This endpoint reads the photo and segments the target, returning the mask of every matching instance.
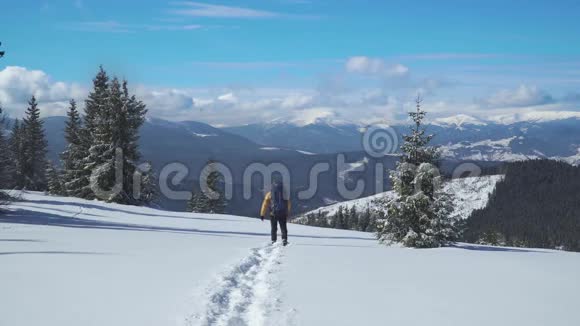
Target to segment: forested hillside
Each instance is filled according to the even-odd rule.
[[[565,163],[549,160],[535,160],[531,161],[509,163],[505,167],[505,177],[503,181],[497,184],[486,207],[482,209],[475,210],[467,221],[467,227],[464,237],[466,241],[514,246],[550,248],[560,248],[565,250],[580,251],[580,168],[569,165]]]

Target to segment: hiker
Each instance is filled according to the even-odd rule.
[[[261,207],[260,216],[261,220],[263,221],[269,207],[270,210],[271,234],[272,243],[277,242],[277,224],[279,223],[282,234],[283,244],[284,246],[288,244],[287,219],[290,213],[291,204],[289,196],[287,192],[285,192],[283,184],[277,180],[273,185],[271,191],[266,194]]]

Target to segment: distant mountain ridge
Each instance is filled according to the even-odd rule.
[[[320,189],[311,200],[301,201],[295,212],[304,212],[329,203],[343,200],[336,190],[336,178],[342,178],[352,187],[357,178],[367,181],[362,197],[374,194],[375,175],[371,168],[360,172],[353,168],[363,162],[370,167],[376,160],[370,160],[362,149],[362,137],[365,125],[344,122],[334,123],[328,120],[319,120],[309,124],[295,124],[279,121],[272,123],[223,128],[216,128],[204,123],[192,121],[174,122],[149,117],[141,129],[140,147],[143,159],[152,162],[157,172],[169,163],[181,163],[188,167],[190,172],[186,180],[173,187],[177,190],[191,190],[199,175],[200,170],[208,160],[217,160],[232,169],[236,189],[241,189],[243,170],[252,163],[282,163],[291,170],[294,189],[303,190],[309,185],[309,170],[315,163],[324,162],[330,163],[330,171],[320,175]],[[440,146],[445,160],[445,171],[451,171],[456,162],[464,160],[474,161],[482,167],[497,166],[499,161],[511,161],[546,157],[560,159],[572,164],[580,164],[580,119],[573,117],[545,121],[519,122],[508,125],[472,119],[466,115],[437,121],[427,126],[429,132],[436,135],[432,143]],[[59,162],[59,154],[65,147],[63,130],[66,117],[49,117],[44,120],[49,143],[49,158],[54,162]],[[264,189],[257,183],[251,187],[254,194],[250,200],[243,200],[241,194],[236,194],[230,208],[240,215],[254,216],[259,207]],[[182,210],[186,207],[184,201],[162,201],[162,206],[167,209]],[[346,153],[347,170],[339,170],[336,159],[336,153]],[[380,160],[386,169],[392,168],[397,160],[397,156],[389,156]],[[400,136],[407,133],[408,127],[404,125],[389,126]],[[387,125],[376,125],[383,128]]]
[[[364,171],[344,171],[338,166],[336,154],[318,154],[281,146],[264,146],[240,136],[204,123],[190,121],[174,122],[149,117],[141,128],[139,141],[142,159],[151,162],[156,172],[160,173],[162,169],[172,163],[187,167],[189,172],[186,178],[176,185],[169,184],[170,188],[177,191],[191,191],[198,181],[201,170],[209,160],[218,161],[229,168],[233,177],[234,195],[227,208],[227,212],[234,212],[239,215],[257,216],[265,190],[259,177],[253,178],[253,183],[250,188],[252,195],[250,199],[245,199],[242,193],[245,168],[254,163],[260,164],[281,163],[290,170],[292,187],[297,192],[308,188],[310,181],[310,171],[313,166],[320,162],[329,163],[329,171],[319,175],[318,190],[312,199],[296,201],[292,211],[298,213],[321,206],[327,198],[337,201],[342,199],[336,187],[337,176],[342,176],[349,188],[354,188],[350,183],[355,181],[349,175],[357,175],[357,177],[367,181],[362,195],[367,196],[373,194],[375,182],[374,169],[369,168]],[[49,117],[44,120],[49,146],[48,158],[55,163],[59,163],[59,154],[65,149],[64,130],[66,117]],[[162,197],[160,203],[163,208],[174,210],[184,210],[186,206],[185,200],[172,200]],[[365,154],[361,151],[345,153],[345,160],[347,168],[356,162],[365,160]],[[393,167],[397,158],[390,156],[380,160],[387,169]],[[171,183],[174,173],[169,175],[167,182]]]
[[[429,133],[434,134],[433,144],[441,147],[445,158],[493,161],[510,161],[540,158],[559,158],[569,161],[577,161],[570,158],[578,155],[580,147],[580,112],[544,112],[525,113],[518,117],[493,117],[489,121],[466,115],[461,115],[436,119],[426,126]],[[321,120],[314,123],[303,125],[286,122],[266,123],[223,128],[223,130],[239,135],[264,146],[283,147],[317,153],[331,153],[363,150],[363,133],[366,126],[360,124],[343,122],[335,124],[327,120]],[[401,135],[408,133],[408,126],[399,124],[390,126],[399,137],[397,141],[402,144]],[[518,119],[524,121],[509,122]]]

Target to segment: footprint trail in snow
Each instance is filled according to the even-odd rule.
[[[212,288],[208,294],[205,312],[201,315],[194,316],[193,320],[190,320],[190,325],[243,326],[258,326],[267,325],[267,319],[278,306],[280,302],[278,298],[277,288],[279,288],[278,280],[275,275],[282,255],[282,247],[278,245],[269,245],[252,249],[250,255],[245,258],[222,277],[216,286]]]

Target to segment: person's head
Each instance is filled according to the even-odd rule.
[[[284,195],[284,196],[287,200],[289,197],[289,190],[286,186],[281,179],[273,179],[271,189],[273,191],[281,191]]]
[[[272,184],[272,190],[282,190],[284,188],[283,185],[283,184],[281,180],[274,180]]]
[[[284,186],[282,176],[275,173],[275,174],[272,175],[271,181],[271,185],[272,189],[281,188],[285,187]]]

